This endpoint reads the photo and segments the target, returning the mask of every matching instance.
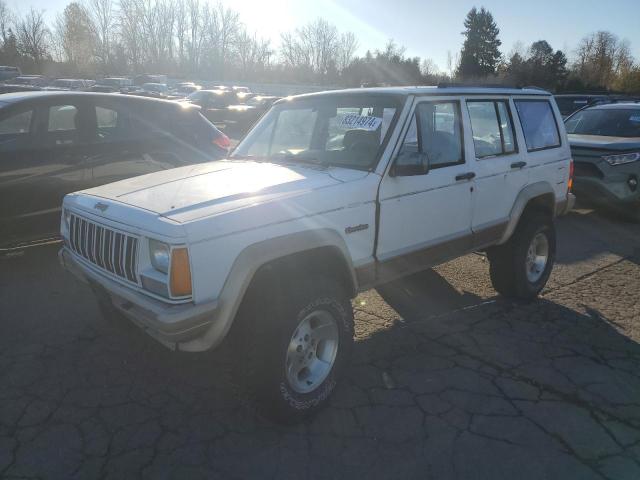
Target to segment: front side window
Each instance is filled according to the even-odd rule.
[[[27,141],[31,128],[31,124],[33,116],[33,109],[21,112],[12,114],[1,120],[0,121],[0,151],[13,151],[20,147],[22,143]]]
[[[515,100],[516,109],[522,126],[528,151],[533,151],[542,149],[559,147],[561,145],[558,127],[555,118],[553,110],[549,101],[545,100]]]
[[[271,161],[302,162],[369,170],[374,168],[393,124],[397,119],[401,101],[395,96],[336,95],[297,100],[275,105],[238,146],[231,157],[243,157]]]
[[[571,134],[622,137],[640,137],[640,108],[635,109],[621,108],[597,108],[580,111],[567,120],[566,125],[567,133]]]
[[[475,152],[477,158],[483,158],[513,153],[516,151],[514,139],[513,128],[506,101],[469,101],[467,104],[470,117],[474,143]]]
[[[439,168],[464,163],[461,120],[459,102],[423,102],[417,106],[397,159],[396,165],[413,167],[415,173],[425,173],[430,169]]]

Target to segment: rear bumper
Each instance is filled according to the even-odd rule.
[[[576,201],[576,196],[572,193],[567,193],[567,199],[557,203],[556,206],[556,216],[561,216],[566,214],[574,208]]]
[[[67,249],[63,247],[58,254],[61,265],[81,281],[90,285],[94,291],[104,299],[110,301],[117,310],[144,330],[149,335],[170,349],[177,350],[181,342],[188,342],[199,338],[210,329],[215,320],[217,309],[217,301],[196,305],[192,303],[175,305],[164,303],[128,288],[96,271],[73,256]]]

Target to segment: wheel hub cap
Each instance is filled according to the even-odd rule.
[[[325,310],[318,310],[309,314],[299,323],[292,336],[287,350],[285,370],[287,379],[291,387],[298,393],[308,393],[314,390],[324,381],[331,371],[337,354],[339,339],[339,335],[337,323],[333,315]]]
[[[538,281],[542,276],[545,270],[548,261],[549,253],[549,243],[547,237],[542,232],[535,235],[530,244],[527,252],[526,263],[526,268],[527,278],[529,282],[534,283]]]

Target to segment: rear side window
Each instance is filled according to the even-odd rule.
[[[80,123],[78,106],[69,104],[57,105],[49,107],[48,112],[48,119],[46,137],[46,145],[66,146],[78,144],[80,141],[80,136],[79,127]]]
[[[561,147],[560,137],[558,128],[550,102],[546,100],[515,100],[516,107],[523,130],[528,151],[534,151],[543,149]]]
[[[471,101],[467,102],[471,122],[476,158],[483,158],[513,153],[516,151],[512,123],[507,102],[486,100],[487,101]]]

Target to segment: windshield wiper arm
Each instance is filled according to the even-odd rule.
[[[301,155],[291,154],[284,154],[280,157],[283,162],[290,163],[303,163],[313,165],[320,166],[324,168],[328,168],[328,164],[326,162],[315,157]]]

